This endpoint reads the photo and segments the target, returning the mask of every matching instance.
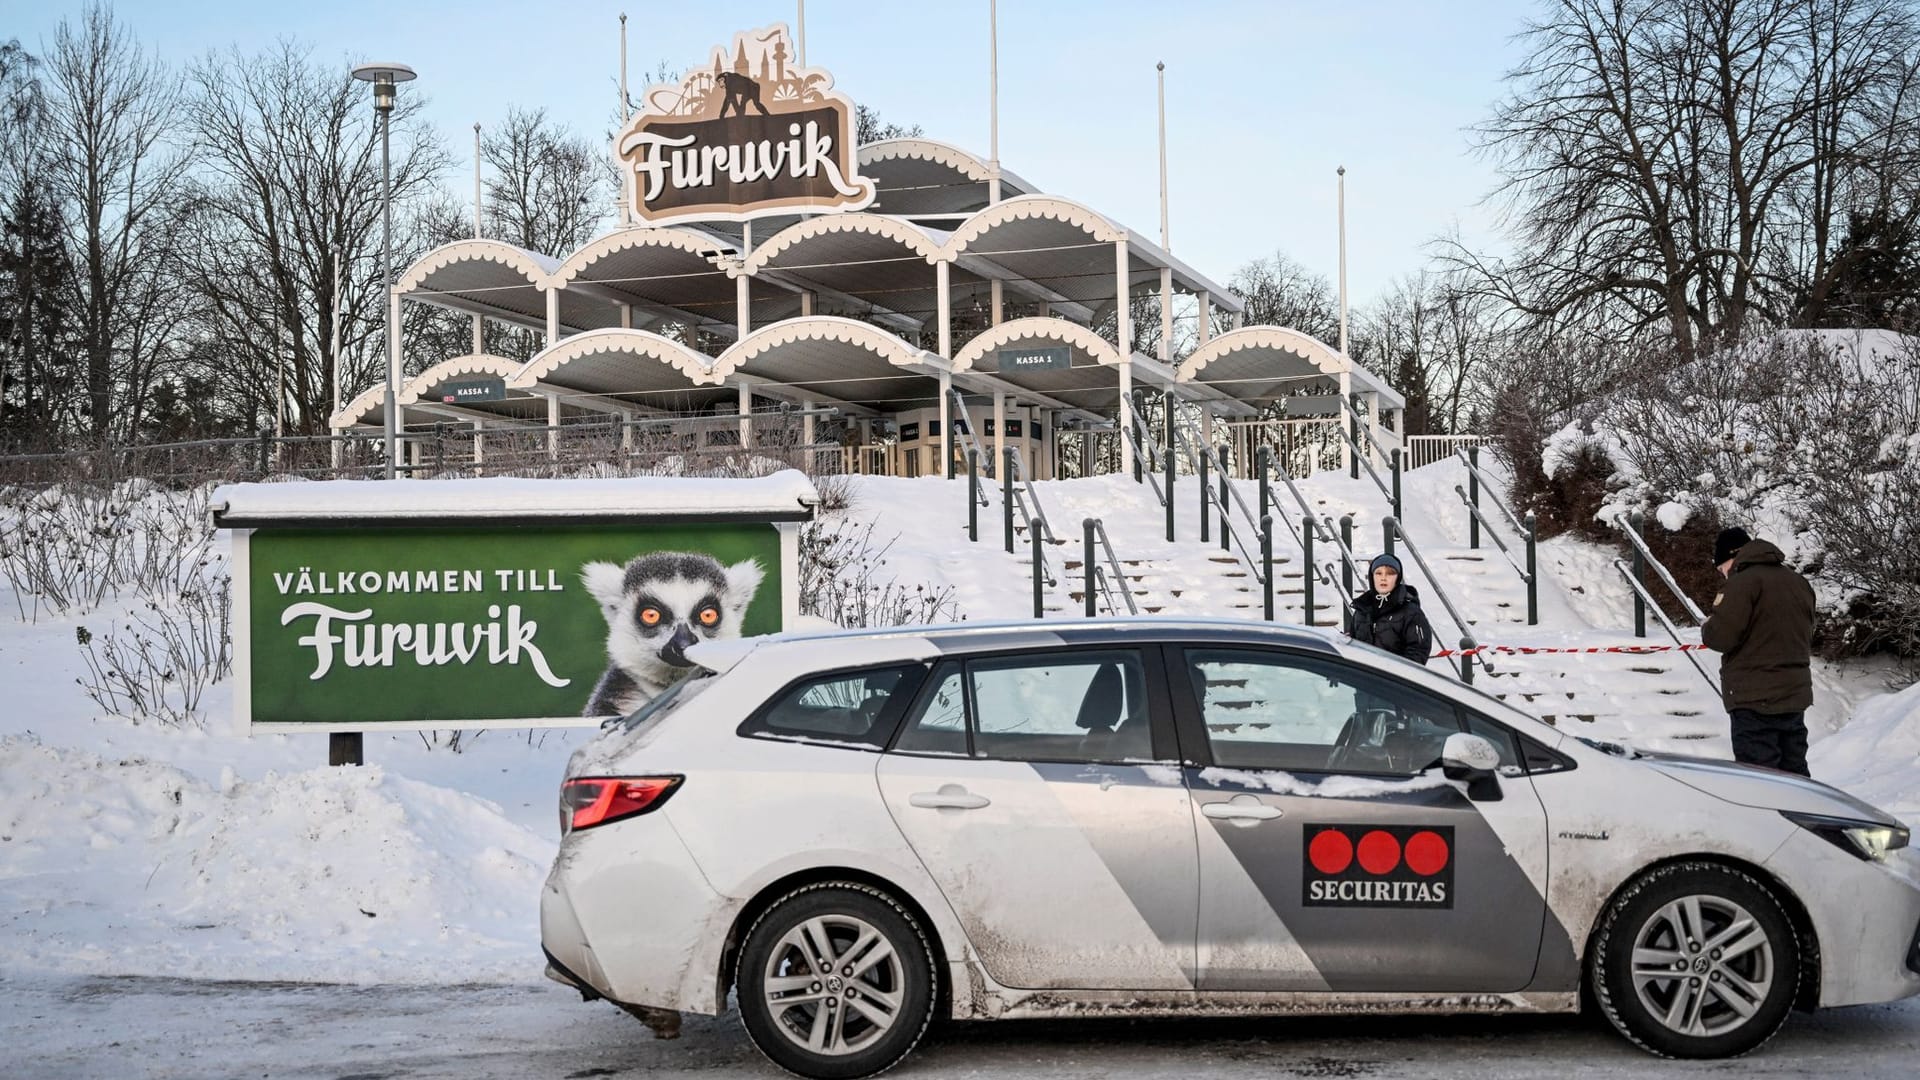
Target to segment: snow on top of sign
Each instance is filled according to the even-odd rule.
[[[756,478],[647,477],[572,479],[494,478],[373,481],[339,480],[304,483],[251,483],[220,486],[212,495],[215,513],[240,518],[473,517],[701,513],[787,513],[819,503],[819,496],[805,474],[791,469]]]

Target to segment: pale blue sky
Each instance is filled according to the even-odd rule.
[[[1002,163],[1047,191],[1076,198],[1152,238],[1158,230],[1154,62],[1167,62],[1172,244],[1176,254],[1222,283],[1247,260],[1280,249],[1332,280],[1337,267],[1335,166],[1348,167],[1349,280],[1356,306],[1424,263],[1426,243],[1456,223],[1471,242],[1496,244],[1493,214],[1481,202],[1496,178],[1469,150],[1468,126],[1484,118],[1517,54],[1512,38],[1540,0],[1355,0],[1339,5],[1291,0],[1000,0],[1001,153]],[[175,64],[231,43],[248,53],[289,35],[342,62],[386,58],[414,66],[421,78],[403,91],[424,93],[463,168],[470,169],[471,124],[493,122],[511,105],[543,106],[584,133],[602,132],[617,101],[618,12],[629,13],[630,69],[636,77],[662,60],[679,69],[700,62],[736,31],[795,19],[794,0],[567,0],[563,2],[326,0],[293,6],[244,0],[124,0],[115,7],[146,42]],[[988,0],[815,0],[807,5],[807,61],[833,71],[839,88],[893,121],[921,124],[929,136],[987,154]],[[0,33],[36,50],[79,4],[10,2]],[[449,179],[455,192],[471,191],[464,172]]]

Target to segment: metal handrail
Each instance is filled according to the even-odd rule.
[[[1384,524],[1405,546],[1425,575],[1427,582],[1461,633],[1464,643],[1463,648],[1477,649],[1478,645],[1469,623],[1460,614],[1417,547],[1395,517],[1389,516],[1384,519]],[[1472,653],[1469,661],[1476,660],[1489,674],[1494,670],[1482,654]]]
[[[1131,414],[1132,424],[1124,434],[1133,448],[1136,461],[1145,463],[1141,471],[1154,493],[1158,505],[1165,507],[1167,497],[1155,475],[1154,467],[1160,459],[1160,448],[1137,411]],[[1147,443],[1143,446],[1140,435],[1145,434]]]
[[[1112,580],[1108,581],[1108,571],[1096,563],[1092,568],[1094,579],[1106,601],[1109,613],[1118,615],[1118,609],[1112,598],[1113,590],[1118,589],[1125,603],[1128,614],[1136,616],[1139,612],[1131,588],[1127,583],[1101,518],[1087,519],[1091,524],[1096,543],[1110,568]]]
[[[1511,526],[1518,532],[1524,535],[1527,531],[1526,527],[1501,497],[1493,492],[1498,489],[1493,482],[1470,458],[1465,448],[1456,449],[1455,455],[1479,481],[1481,488],[1487,491],[1494,504],[1501,512]]]
[[[1322,527],[1317,530],[1324,541],[1332,544],[1342,557],[1342,565],[1353,573],[1355,579],[1364,583],[1367,579],[1367,573],[1355,554],[1334,528],[1334,521],[1331,515],[1322,515],[1318,522]],[[1321,579],[1331,587],[1335,576],[1330,569],[1335,564],[1329,563],[1329,573]]]
[[[1239,550],[1241,556],[1249,566],[1257,582],[1264,586],[1267,582],[1267,569],[1260,559],[1248,551],[1239,534],[1246,531],[1259,532],[1257,519],[1245,530],[1232,527],[1231,512],[1228,504],[1222,501],[1214,483],[1201,484],[1203,497],[1220,513],[1221,528],[1227,537]],[[1201,474],[1200,457],[1175,426],[1174,430],[1176,441],[1180,442],[1196,475]],[[1209,447],[1204,452],[1207,460],[1222,468],[1221,476],[1225,476],[1223,465],[1216,449]],[[1232,481],[1227,479],[1228,491],[1238,498],[1238,493],[1233,490]],[[1243,500],[1240,504],[1245,511],[1245,505]]]
[[[1390,487],[1380,476],[1368,456],[1354,438],[1347,425],[1341,425],[1341,435],[1353,452],[1354,460],[1360,467],[1364,468],[1390,507],[1395,506],[1395,501]],[[1367,429],[1362,425],[1361,429],[1364,433]],[[1383,448],[1383,454],[1391,453]]]
[[[1623,559],[1615,558],[1612,564],[1631,587],[1654,612],[1662,626],[1676,645],[1686,645],[1675,626],[1660,607],[1653,601],[1644,584],[1637,579]],[[1691,651],[1682,650],[1682,654],[1689,660],[1717,696],[1722,694],[1721,688],[1693,655]]]
[[[1371,424],[1364,423],[1366,419],[1345,395],[1341,395],[1341,400],[1346,412],[1358,423],[1359,430],[1364,434],[1371,445],[1378,450],[1383,458],[1390,456],[1392,448],[1388,447],[1375,435]]]
[[[1678,585],[1662,561],[1655,557],[1637,531],[1626,522],[1624,514],[1616,514],[1612,522],[1625,533],[1639,553],[1654,570],[1661,580],[1679,600],[1696,624],[1704,624],[1707,617]],[[1660,609],[1649,600],[1649,605]]]
[[[1014,505],[1027,527],[1034,552],[1034,557],[1048,586],[1058,585],[1057,578],[1046,562],[1044,544],[1054,536],[1043,507],[1027,475],[1017,447],[1007,447],[1007,458],[1012,467],[1012,479],[1019,485],[1015,490]]]
[[[1463,487],[1455,485],[1454,490],[1471,515],[1487,528],[1487,535],[1495,544],[1497,548],[1519,575],[1523,582],[1529,582],[1533,576],[1514,559],[1511,550],[1492,528],[1492,524],[1478,507],[1474,505]]]

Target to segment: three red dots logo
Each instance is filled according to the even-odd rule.
[[[1304,849],[1303,902],[1306,906],[1452,908],[1454,835],[1452,826],[1328,825],[1308,827]]]

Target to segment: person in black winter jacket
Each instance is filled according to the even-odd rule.
[[[1351,605],[1350,635],[1354,641],[1371,645],[1424,664],[1430,659],[1433,631],[1421,607],[1417,590],[1403,581],[1400,561],[1393,555],[1383,553],[1375,557],[1369,565],[1369,575],[1373,587],[1354,598]]]

